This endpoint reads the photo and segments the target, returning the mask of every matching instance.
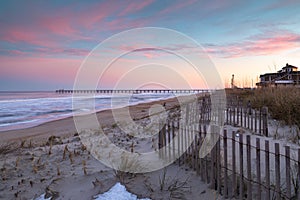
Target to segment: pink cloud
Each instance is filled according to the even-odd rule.
[[[137,11],[141,10],[149,5],[155,1],[153,0],[143,0],[145,1],[141,1],[135,2],[133,1],[129,3],[127,7],[119,14],[119,16],[123,16]]]
[[[155,54],[148,52],[146,52],[142,54],[145,56],[145,57],[150,59],[155,57],[157,54]]]
[[[10,55],[22,56],[27,55],[27,53],[19,50],[10,50],[8,51]]]
[[[39,56],[56,55],[64,55],[79,56],[83,56],[83,57],[88,55],[89,54],[91,50],[84,49],[68,48],[63,48],[58,47],[54,48],[39,48],[37,49],[37,53]]]
[[[11,50],[1,49],[0,52],[5,55],[16,56],[22,57],[23,56],[32,56],[41,58],[42,57],[50,57],[59,55],[60,56],[75,56],[84,57],[88,55],[91,51],[92,50],[86,49],[66,48],[54,47],[56,48],[41,47],[39,48],[35,48],[35,50],[33,51],[15,50]]]
[[[147,1],[131,2],[121,2],[107,1],[85,6],[74,5],[66,7],[59,8],[53,13],[43,13],[43,15],[34,16],[30,22],[25,25],[12,24],[8,24],[0,30],[0,36],[2,40],[15,43],[20,42],[46,47],[51,47],[60,46],[61,41],[86,40],[95,41],[94,37],[90,35],[88,36],[84,34],[88,31],[93,30],[93,35],[100,31],[105,31],[118,30],[126,28],[130,28],[140,26],[146,23],[146,19],[131,20],[123,17],[124,16],[142,9],[151,4],[154,0],[145,0]],[[120,17],[115,17],[110,20],[111,16],[118,16]]]
[[[44,19],[40,22],[41,26],[55,34],[59,35],[68,36],[69,36],[76,33],[76,30],[72,28],[68,19],[66,18],[46,18],[48,19]]]
[[[277,33],[273,36],[267,37],[271,33],[264,33],[264,35],[259,35],[252,37],[247,40],[243,42],[224,45],[207,45],[206,49],[207,53],[222,57],[237,57],[263,55],[267,55],[284,52],[284,51],[299,47],[300,39],[300,35],[294,33],[282,31]]]
[[[52,47],[57,45],[58,43],[53,40],[54,39],[49,39],[47,35],[43,33],[39,30],[34,29],[29,27],[24,28],[19,26],[20,27],[14,26],[16,27],[11,27],[7,29],[3,30],[2,29],[1,38],[2,40],[14,43],[23,42],[40,46],[45,46]]]

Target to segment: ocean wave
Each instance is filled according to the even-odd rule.
[[[87,96],[58,96],[55,94],[45,94],[48,95],[54,95],[49,97],[33,98],[25,95],[28,94],[21,94],[25,96],[22,100],[21,96],[17,96],[16,99],[0,99],[0,105],[1,109],[0,116],[0,131],[11,129],[9,130],[15,129],[34,126],[45,122],[67,117],[73,114],[82,114],[91,113],[106,109],[123,107],[129,105],[135,105],[139,103],[168,98],[173,95],[166,94],[139,94],[127,95],[123,94],[117,95],[116,94],[110,95],[98,95],[91,97],[91,95]],[[2,93],[0,98],[6,98]],[[8,94],[7,98],[12,98]],[[93,100],[93,102],[89,104]]]
[[[0,114],[0,118],[9,117],[13,117],[17,115],[15,114]]]
[[[63,110],[52,110],[48,111],[38,112],[35,114],[39,116],[40,115],[46,115],[50,114],[63,113],[70,113],[74,111],[71,109],[65,109]]]

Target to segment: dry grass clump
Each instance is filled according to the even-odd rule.
[[[161,173],[158,178],[158,184],[154,185],[145,182],[145,185],[148,190],[152,192],[162,192],[160,191],[168,192],[168,197],[165,198],[172,199],[185,199],[185,197],[184,193],[188,192],[190,190],[190,186],[188,186],[189,177],[188,177],[184,180],[180,180],[182,179],[176,176],[178,175],[173,176],[169,175],[167,175],[167,168],[163,168],[165,169],[162,169]]]
[[[2,155],[12,152],[14,149],[12,145],[10,144],[4,144],[0,145],[0,155]]]
[[[252,95],[247,97],[246,100],[250,100],[253,107],[256,108],[260,108],[264,106],[267,106],[271,115],[274,119],[283,121],[289,125],[296,125],[300,128],[300,88],[292,87],[279,87],[275,88],[266,88],[256,89]]]

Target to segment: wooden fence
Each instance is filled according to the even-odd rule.
[[[239,126],[245,128],[246,128],[260,135],[268,136],[268,109],[267,107],[263,107],[260,109],[253,109],[250,104],[245,106],[241,101],[239,101],[235,102],[231,100],[227,105],[226,112],[226,124],[234,126]]]
[[[224,130],[220,133],[211,132],[209,137],[218,137],[216,143],[208,154],[203,157],[199,157],[199,150],[204,147],[203,142],[210,131],[210,124],[211,114],[209,109],[206,104],[207,100],[200,99],[199,102],[187,104],[184,108],[170,111],[168,119],[166,123],[162,124],[158,137],[159,154],[162,159],[167,160],[174,159],[180,165],[187,165],[197,172],[200,179],[208,184],[226,198],[251,199],[300,199],[300,150],[299,146],[287,146],[271,139],[266,139],[257,135],[248,135],[238,134]],[[232,117],[226,117],[226,122],[243,115],[230,115],[228,111],[224,112]]]

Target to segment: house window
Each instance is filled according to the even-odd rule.
[[[288,75],[288,80],[291,80],[292,78],[292,76],[290,75]]]

